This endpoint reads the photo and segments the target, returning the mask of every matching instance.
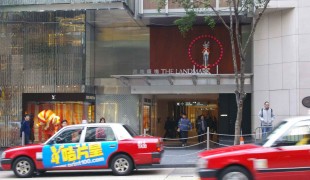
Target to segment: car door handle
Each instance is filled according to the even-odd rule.
[[[74,146],[76,147],[72,147],[73,149],[77,149],[79,147]]]
[[[116,146],[114,143],[113,145],[109,145],[110,148],[115,148]]]

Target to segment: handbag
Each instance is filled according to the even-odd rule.
[[[177,132],[180,132],[180,128],[177,128]]]

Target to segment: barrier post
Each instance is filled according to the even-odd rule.
[[[209,135],[210,137],[209,127],[207,127],[207,150],[211,149],[210,148],[210,141],[209,143],[210,140]]]
[[[144,129],[144,136],[146,136],[146,133],[147,129]]]
[[[22,146],[26,145],[25,144],[25,134],[23,130],[22,132]]]

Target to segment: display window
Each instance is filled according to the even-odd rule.
[[[42,142],[46,140],[50,137],[62,127],[61,121],[66,120],[68,125],[81,124],[82,120],[86,120],[91,123],[94,118],[94,105],[90,103],[86,102],[28,102],[26,106],[26,113],[31,114],[33,118],[33,122],[34,140],[40,142]]]
[[[49,138],[62,127],[65,123],[61,124],[64,119],[67,125],[71,125],[80,124],[86,122],[91,123],[95,122],[95,97],[94,95],[79,93],[57,93],[53,94],[45,93],[23,93],[23,114],[31,114],[31,121],[32,131],[30,141],[37,142],[44,142]]]

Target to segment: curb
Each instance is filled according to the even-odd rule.
[[[137,170],[138,169],[143,169],[158,168],[193,168],[197,166],[194,164],[156,164],[154,165],[142,166],[138,166]],[[3,170],[0,166],[0,171],[4,171]]]
[[[142,169],[153,168],[192,168],[197,166],[194,164],[153,164],[155,165],[143,166],[138,166],[137,170],[138,169]]]

